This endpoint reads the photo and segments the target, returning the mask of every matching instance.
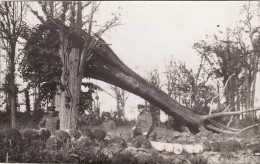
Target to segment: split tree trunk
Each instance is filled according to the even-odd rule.
[[[77,127],[78,106],[79,102],[80,92],[82,79],[82,75],[78,72],[80,61],[80,52],[79,48],[70,48],[69,45],[69,41],[68,36],[64,31],[60,30],[60,39],[62,42],[60,46],[59,53],[60,56],[62,60],[63,66],[63,72],[61,78],[61,84],[58,88],[57,94],[56,94],[55,98],[55,102],[56,110],[59,111],[60,123],[60,128],[61,130],[70,129],[76,129]]]

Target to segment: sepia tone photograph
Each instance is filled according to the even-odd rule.
[[[0,3],[0,163],[69,163],[140,164],[217,164],[228,163],[243,164],[247,163],[256,164],[260,161],[260,19],[260,1],[9,1],[2,1]]]

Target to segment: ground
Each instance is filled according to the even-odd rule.
[[[196,144],[202,144],[205,142],[215,143],[219,143],[220,148],[213,148],[216,150],[205,151],[200,154],[191,154],[183,153],[179,155],[173,154],[174,153],[160,152],[160,153],[167,158],[167,156],[177,158],[184,159],[181,157],[185,157],[194,159],[194,157],[198,157],[197,162],[198,160],[207,159],[208,163],[216,164],[221,163],[221,164],[226,163],[234,163],[238,164],[239,163],[243,164],[247,163],[254,164],[260,163],[260,158],[259,154],[260,148],[256,146],[259,145],[260,141],[259,136],[259,128],[248,130],[236,136],[232,135],[228,135],[220,134],[209,132],[205,134],[188,135],[184,133],[180,133],[173,130],[170,130],[164,127],[156,127],[155,130],[157,134],[157,142],[178,143],[186,145],[189,144],[193,145]],[[120,136],[124,138],[130,137],[130,133],[131,131],[132,125],[127,125],[125,126],[118,126],[116,130],[114,131],[114,135]],[[247,148],[249,144],[254,146],[254,144],[258,144],[253,148]],[[90,129],[103,128],[98,126],[94,126]],[[232,145],[232,143],[239,143],[239,145]]]
[[[176,154],[172,152],[160,151],[154,149],[150,149],[136,148],[129,146],[122,151],[122,153],[127,152],[131,152],[136,158],[141,159],[149,158],[153,157],[152,160],[158,163],[162,163],[157,161],[163,161],[163,163],[178,163],[204,164],[209,163],[213,164],[224,163],[246,163],[255,164],[260,163],[260,155],[259,157],[260,149],[260,137],[259,128],[252,129],[248,130],[241,134],[237,135],[227,135],[215,133],[209,131],[202,133],[195,134],[182,133],[172,130],[170,130],[163,126],[157,127],[155,129],[157,136],[156,142],[169,143],[177,143],[183,145],[202,145],[204,151],[200,153],[189,153],[184,151],[180,154]],[[130,138],[131,130],[133,123],[132,121],[126,125],[117,126],[117,129],[111,134],[107,135],[108,138],[118,136],[127,140]],[[93,130],[102,128],[102,126],[84,126],[80,128],[88,128]],[[1,124],[1,130],[5,129],[7,126]],[[19,129],[20,130],[26,127],[24,126],[20,126]],[[36,126],[32,126],[32,127],[36,128]],[[112,149],[107,149],[110,151]],[[165,160],[160,160],[163,158]]]

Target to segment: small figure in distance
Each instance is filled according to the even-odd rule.
[[[52,134],[56,131],[60,129],[60,120],[55,111],[55,106],[49,106],[48,109],[48,115],[45,115],[42,119],[39,124],[39,128],[46,127],[44,128],[48,129],[51,133]]]
[[[103,115],[104,119],[105,119],[103,123],[102,124],[103,127],[107,134],[111,134],[110,135],[114,133],[112,132],[116,129],[116,125],[115,123],[111,118],[111,116],[109,112],[104,112]]]

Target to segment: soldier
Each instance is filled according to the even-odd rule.
[[[48,109],[48,115],[45,115],[40,122],[39,125],[40,128],[45,126],[45,128],[49,130],[52,134],[56,131],[59,130],[60,126],[60,121],[58,116],[56,116],[55,111],[55,106],[49,106]]]
[[[116,129],[116,125],[114,121],[112,120],[109,112],[104,112],[103,116],[104,116],[105,119],[102,125],[103,125],[104,129],[107,133],[114,133],[112,131]]]
[[[146,137],[147,139],[150,136],[153,131],[153,123],[151,114],[146,110],[145,105],[141,104],[139,104],[137,105],[139,112],[139,116],[138,114],[137,120],[135,125],[132,129],[132,137],[134,137],[138,135],[142,135]]]

